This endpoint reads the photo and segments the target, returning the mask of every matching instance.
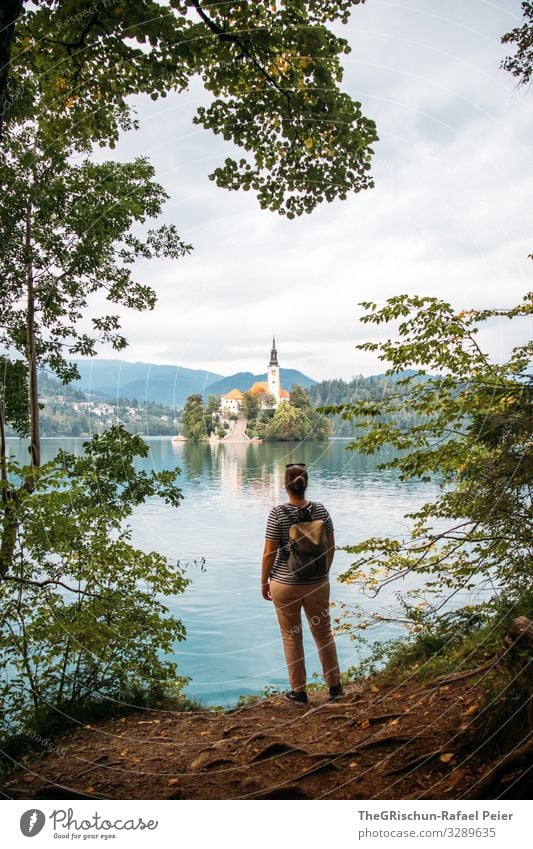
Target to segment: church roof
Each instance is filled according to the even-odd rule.
[[[290,393],[286,390],[285,389],[281,389],[280,392],[280,397],[283,398],[289,399],[290,397]]]
[[[235,388],[228,393],[223,396],[222,397],[223,401],[225,399],[243,400],[243,393],[239,390]]]
[[[268,392],[268,386],[267,382],[256,381],[252,386],[249,391],[249,392],[253,394],[266,393]]]

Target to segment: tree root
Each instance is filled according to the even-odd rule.
[[[348,725],[353,725],[368,721],[370,725],[376,724],[401,717],[406,716],[408,712],[399,712],[395,713],[389,713],[378,715],[354,718]]]
[[[496,666],[497,664],[492,660],[476,668],[448,675],[443,675],[424,685],[417,693],[420,693],[433,688],[442,686],[448,683],[453,683],[468,677],[471,677]]]
[[[508,771],[523,760],[530,758],[533,754],[533,737],[530,732],[528,741],[518,748],[513,750],[492,766],[482,779],[477,784],[475,791],[469,795],[469,798],[476,799],[481,799],[486,798],[486,794],[493,788]]]
[[[425,753],[411,759],[400,766],[387,769],[384,774],[387,775],[400,774],[410,769],[415,768],[432,759],[440,755],[445,751],[442,747],[440,749]]]

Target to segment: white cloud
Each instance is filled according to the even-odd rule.
[[[260,209],[251,194],[222,192],[206,176],[228,154],[226,145],[190,123],[196,107],[204,96],[199,87],[156,103],[138,98],[141,130],[124,138],[117,153],[124,159],[141,153],[150,157],[171,197],[164,214],[195,247],[191,256],[174,263],[138,264],[138,275],[156,287],[160,301],[152,314],[125,314],[124,326],[130,343],[126,358],[207,368],[226,373],[237,370],[263,371],[273,330],[277,334],[281,363],[319,377],[372,373],[385,367],[374,356],[355,351],[353,345],[369,334],[369,328],[356,322],[358,300],[382,301],[401,292],[437,295],[461,307],[507,306],[518,302],[529,283],[531,242],[528,214],[533,185],[530,142],[533,99],[514,89],[513,79],[498,68],[505,51],[498,39],[520,20],[520,0],[509,0],[504,7],[494,2],[451,0],[439,16],[434,0],[373,0],[355,9],[345,34],[354,49],[346,60],[345,88],[362,102],[365,113],[376,120],[381,141],[375,146],[375,189],[319,208],[313,215],[291,222]],[[503,322],[482,336],[494,356],[509,349],[515,332]]]

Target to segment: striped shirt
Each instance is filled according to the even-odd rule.
[[[290,523],[289,518],[281,508],[281,506],[276,506],[271,509],[268,517],[265,538],[279,542],[275,560],[270,577],[277,581],[289,584],[311,583],[324,578],[304,579],[300,578],[297,580],[287,567],[286,562],[288,554],[284,547],[288,545]],[[312,513],[313,519],[324,519],[326,535],[333,535],[333,525],[330,515],[324,506],[318,502],[312,502],[314,506]],[[290,520],[295,521],[300,508],[287,502],[282,506],[289,509],[292,515]]]

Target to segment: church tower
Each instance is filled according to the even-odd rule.
[[[280,404],[281,396],[280,371],[277,356],[277,352],[275,342],[275,338],[273,337],[272,347],[269,365],[267,374],[268,392],[275,398],[276,406]]]

